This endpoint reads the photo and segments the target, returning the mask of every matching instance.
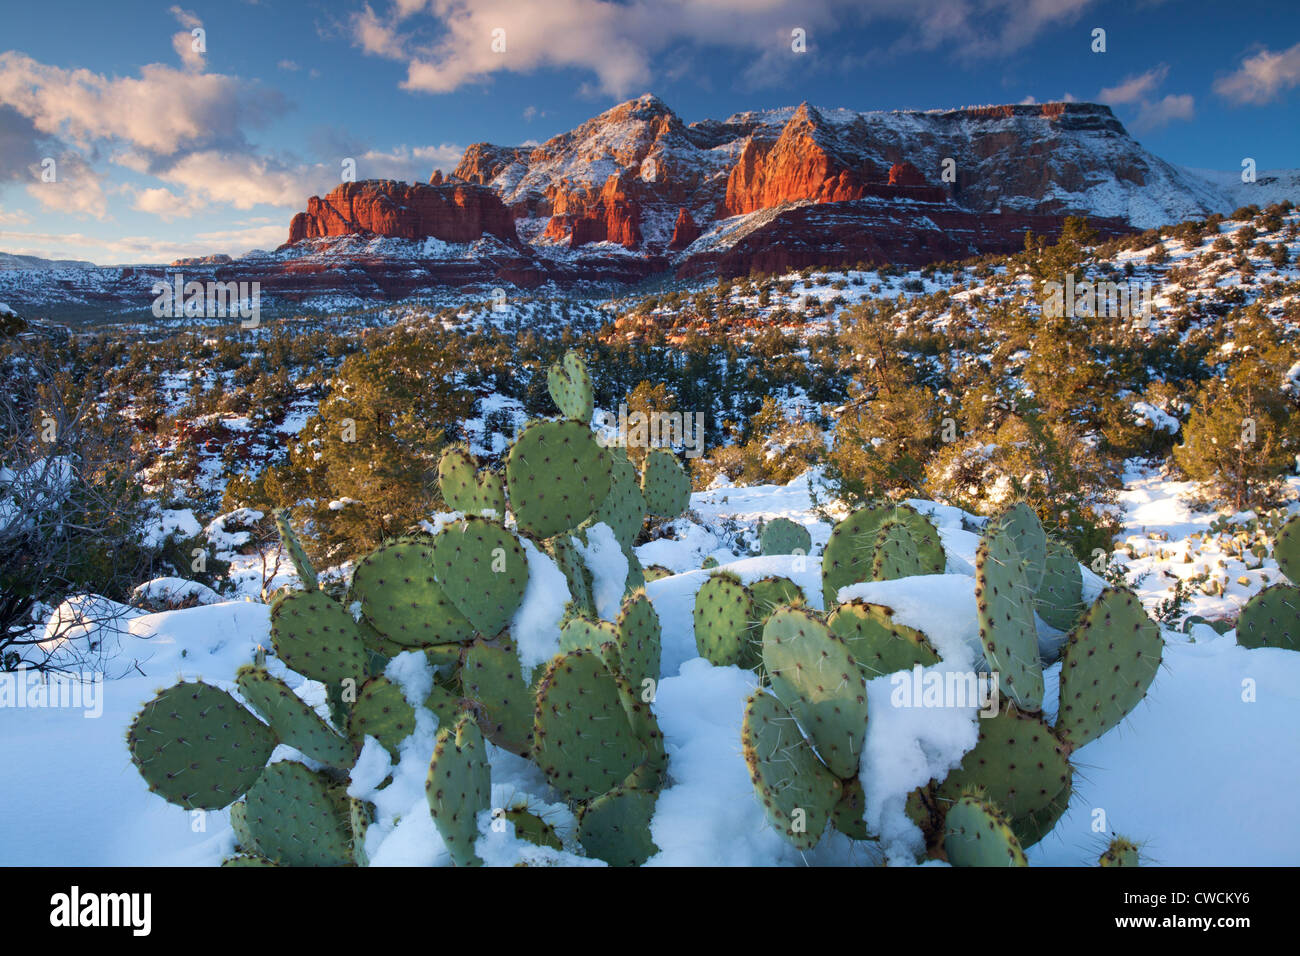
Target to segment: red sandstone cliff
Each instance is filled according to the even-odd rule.
[[[341,184],[324,197],[310,197],[306,212],[297,214],[291,222],[288,244],[307,238],[369,234],[410,239],[431,237],[450,242],[471,242],[487,234],[511,241],[517,240],[513,217],[498,197],[489,189],[465,184],[441,185],[416,185],[390,180],[368,180]]]

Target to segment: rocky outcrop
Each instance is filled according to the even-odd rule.
[[[184,267],[207,266],[215,266],[228,264],[232,262],[231,256],[224,254],[216,254],[207,256],[181,258],[172,262],[171,266],[175,268]]]
[[[680,209],[674,225],[673,234],[668,246],[669,250],[676,251],[684,249],[690,245],[701,235],[701,231],[688,210],[684,207]]]
[[[640,221],[641,213],[638,203],[627,193],[619,176],[610,176],[601,191],[594,195],[565,196],[556,214],[552,216],[543,233],[544,237],[557,241],[568,238],[572,249],[591,243],[613,242],[631,250],[641,243]]]
[[[922,187],[928,185],[924,177],[914,165],[906,161],[893,164],[890,168],[888,176],[888,184],[892,186],[907,186]]]
[[[297,214],[291,222],[288,244],[311,238],[351,235],[373,235],[409,239],[433,238],[454,243],[472,242],[487,234],[513,243],[518,238],[510,212],[491,190],[467,184],[421,185],[389,180],[369,180],[341,184],[324,197],[310,197],[306,212]]]

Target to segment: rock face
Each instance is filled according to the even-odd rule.
[[[412,283],[634,281],[670,269],[682,275],[866,262],[914,265],[1021,248],[1025,229],[1052,236],[1068,215],[1084,215],[1106,236],[1237,208],[1218,187],[1158,160],[1131,138],[1107,107],[1084,103],[1000,106],[944,111],[863,113],[802,105],[686,124],[657,97],[646,95],[624,103],[538,146],[471,145],[451,174],[433,173],[427,186],[385,181],[343,184],[295,217],[275,270],[296,292],[324,291],[346,271],[357,294],[400,295]],[[426,245],[387,247],[378,239],[423,240],[431,238],[472,246],[451,256]]]
[[[679,210],[674,226],[673,234],[668,247],[671,250],[676,251],[684,249],[692,243],[701,235],[701,231],[688,210],[684,207]]]
[[[304,239],[348,235],[373,235],[409,239],[434,238],[448,242],[463,243],[475,241],[486,234],[510,241],[517,241],[513,218],[497,196],[488,189],[464,184],[442,185],[416,185],[390,180],[368,180],[341,184],[324,197],[310,197],[306,212],[295,215],[290,225],[288,245]]]

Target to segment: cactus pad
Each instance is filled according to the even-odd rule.
[[[742,732],[742,747],[753,785],[769,821],[799,850],[810,849],[817,845],[841,797],[842,784],[825,766],[801,734],[794,718],[777,698],[760,690],[751,695],[747,702]]]
[[[842,780],[842,794],[832,813],[832,822],[835,829],[854,840],[867,840],[871,838],[864,819],[865,805],[865,796],[860,780],[856,778]]]
[[[770,555],[788,555],[793,554],[806,555],[810,553],[812,544],[810,534],[805,527],[787,518],[778,517],[765,523],[760,536],[760,554],[765,556]]]
[[[314,569],[289,521],[288,512],[284,509],[278,509],[275,514],[275,522],[283,546],[288,553],[303,586],[307,590],[316,590],[320,586]]]
[[[985,801],[977,794],[967,794],[958,799],[948,812],[943,846],[949,862],[954,866],[998,867],[1013,866],[1027,866],[1027,861],[1007,818],[997,807]]]
[[[339,687],[346,679],[361,680],[367,672],[366,652],[362,633],[355,621],[337,602],[321,591],[293,592],[277,600],[270,613],[272,642],[278,656],[290,668],[302,675],[332,687]]]
[[[477,705],[478,722],[485,737],[495,745],[522,756],[530,755],[532,747],[534,696],[522,676],[519,660],[513,646],[495,646],[478,640],[466,650],[461,676],[465,696]]]
[[[1300,651],[1300,587],[1284,584],[1274,584],[1253,596],[1247,603],[1240,614],[1236,627],[1238,645],[1249,648],[1276,647]]]
[[[1057,734],[1073,748],[1079,747],[1117,725],[1144,698],[1161,662],[1163,647],[1159,626],[1149,618],[1136,596],[1126,590],[1106,589],[1068,635],[1062,651],[1059,714],[1056,725]]]
[[[1099,867],[1140,867],[1139,847],[1122,836],[1115,836],[1099,859]]]
[[[445,527],[433,538],[432,553],[435,579],[463,617],[483,636],[494,637],[509,624],[522,602],[529,575],[527,562],[523,550],[514,535],[501,525],[484,518],[471,518],[459,524]]]
[[[612,461],[610,487],[609,492],[586,524],[604,523],[610,527],[619,543],[625,549],[631,549],[644,523],[647,512],[646,500],[639,485],[636,467],[627,459],[625,450],[619,448],[606,449]]]
[[[869,680],[887,674],[910,669],[916,665],[929,666],[940,663],[940,657],[922,632],[894,621],[892,608],[855,600],[838,606],[828,619],[827,624],[833,634],[845,643],[865,678]]]
[[[409,539],[385,543],[357,563],[351,587],[352,598],[361,602],[362,615],[379,632],[391,641],[406,648],[463,642],[473,636],[474,627],[456,607],[435,578],[432,542],[428,539]]]
[[[1029,586],[1025,564],[1010,535],[1005,531],[996,529],[985,534],[977,550],[976,563],[976,595],[980,630],[980,638],[989,667],[999,674],[1000,688],[1023,710],[1036,711],[1042,708],[1044,688],[1033,609],[1034,592]]]
[[[880,527],[891,514],[893,507],[887,502],[877,502],[863,506],[835,525],[823,553],[822,565],[824,606],[829,610],[835,606],[840,588],[870,579],[875,545]]]
[[[361,687],[351,708],[348,725],[348,737],[359,747],[367,736],[373,737],[396,759],[399,754],[401,743],[416,729],[415,711],[406,700],[400,688],[380,675],[367,681]]]
[[[1300,513],[1292,515],[1281,527],[1276,536],[1273,548],[1273,556],[1280,570],[1293,584],[1300,586]]]
[[[641,485],[648,513],[656,516],[670,518],[682,514],[690,505],[690,481],[676,456],[666,449],[655,448],[649,450],[643,463]]]
[[[626,715],[618,681],[594,651],[578,650],[555,656],[548,665],[538,687],[534,729],[534,760],[550,782],[570,799],[583,800],[605,793],[623,781],[646,757],[645,749]]]
[[[265,719],[278,739],[314,760],[342,769],[350,768],[354,760],[353,750],[348,742],[331,728],[281,680],[270,675],[264,668],[246,665],[237,671],[237,684],[241,695],[256,712]]]
[[[230,805],[254,785],[276,745],[274,733],[226,692],[203,683],[180,683],[162,691],[142,708],[127,732],[127,741],[133,762],[153,792],[186,809],[220,809]]]
[[[1036,611],[1045,623],[1059,630],[1068,630],[1075,622],[1084,609],[1082,597],[1082,576],[1079,564],[1072,550],[1066,545],[1050,538],[1047,543],[1044,576],[1035,596]]]
[[[991,519],[985,531],[985,537],[997,530],[1005,532],[1026,564],[1025,569],[1026,579],[1031,590],[1037,592],[1042,584],[1047,553],[1047,539],[1041,523],[1032,509],[1021,501],[1008,507]]]
[[[553,400],[565,418],[584,423],[590,423],[594,409],[593,386],[585,364],[577,351],[568,351],[561,362],[552,365],[548,371],[548,390]]]
[[[426,783],[426,797],[436,826],[448,849],[454,864],[458,866],[474,866],[482,863],[474,851],[478,836],[478,813],[489,808],[491,791],[490,771],[484,738],[471,714],[463,714],[454,725],[442,728],[438,733]]]
[[[661,628],[658,615],[644,591],[637,591],[624,600],[617,623],[621,671],[634,688],[640,688],[646,679],[658,682],[660,675],[662,650],[661,643]]]
[[[893,580],[920,575],[926,573],[918,551],[918,546],[907,526],[900,521],[891,518],[880,525],[875,544],[871,569],[871,581]]]
[[[528,426],[511,447],[506,463],[506,477],[511,507],[522,530],[541,538],[575,530],[594,513],[607,497],[611,486],[612,457],[596,441],[587,425],[576,421],[536,422]]]
[[[793,715],[830,771],[840,778],[857,777],[867,722],[867,699],[865,681],[846,645],[808,610],[792,608],[777,611],[768,620],[763,630],[762,659],[770,679],[772,690]]]
[[[733,576],[721,573],[711,576],[697,592],[693,613],[695,639],[699,654],[716,666],[752,666],[756,661],[758,648],[752,646],[753,636],[751,626],[756,614],[752,593]]]
[[[467,515],[490,515],[502,520],[505,516],[506,505],[504,484],[499,474],[480,470],[476,459],[466,448],[456,447],[445,451],[438,465],[439,485],[443,498],[449,508]]]
[[[263,855],[275,863],[287,866],[348,866],[354,862],[349,799],[343,789],[332,784],[325,774],[312,771],[297,762],[281,761],[267,767],[246,798],[245,821]]]
[[[578,818],[578,839],[588,856],[603,860],[613,866],[639,866],[660,850],[651,839],[650,826],[657,799],[657,793],[617,786],[584,806]]]

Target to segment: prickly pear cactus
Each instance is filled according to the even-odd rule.
[[[756,614],[752,594],[732,575],[719,573],[710,577],[697,593],[693,613],[696,644],[700,655],[717,666],[751,666],[749,662],[758,659],[757,648],[750,645],[753,639],[751,626]]]
[[[199,682],[180,683],[158,693],[137,715],[126,735],[131,758],[152,792],[185,809],[220,809],[232,804],[256,783],[277,743],[274,733],[227,692]]]
[[[445,452],[440,460],[438,470],[440,489],[444,500],[450,509],[468,515],[504,518],[506,509],[505,488],[500,475],[486,471],[480,471],[478,461],[465,447],[452,447]]]
[[[1107,848],[1099,858],[1099,866],[1106,867],[1140,867],[1140,858],[1138,846],[1125,838],[1117,835],[1110,842]]]
[[[871,576],[872,581],[894,580],[923,574],[924,570],[916,543],[908,527],[900,521],[889,519],[881,525],[877,536],[872,563]]]
[[[675,455],[665,449],[654,448],[649,450],[643,463],[641,486],[648,512],[659,517],[674,517],[686,511],[690,504],[690,481]]]
[[[1240,646],[1249,648],[1276,647],[1300,651],[1300,587],[1286,584],[1275,584],[1255,594],[1242,610],[1236,626],[1237,642]]]
[[[916,573],[940,574],[946,569],[946,557],[938,532],[929,519],[907,505],[883,501],[866,504],[835,525],[823,554],[822,564],[824,605],[829,612],[838,602],[838,593],[841,587],[872,580],[880,533],[886,522],[899,522],[907,529],[916,563]]]
[[[551,660],[538,686],[534,728],[534,760],[550,782],[570,799],[583,800],[599,796],[621,783],[648,755],[627,716],[617,679],[596,653],[585,649],[558,655]]]
[[[842,784],[826,767],[802,735],[792,715],[776,697],[761,690],[751,695],[747,702],[742,732],[743,753],[756,791],[768,820],[796,848],[807,851],[817,845],[841,797]]]
[[[1029,582],[1027,566],[1009,533],[998,526],[983,535],[976,557],[976,596],[980,627],[980,638],[989,667],[1000,675],[1000,687],[1022,710],[1037,711],[1042,707],[1044,687],[1038,649],[1037,629],[1034,619],[1034,591]]]
[[[1149,618],[1136,596],[1126,590],[1106,589],[1070,633],[1062,650],[1059,709],[1056,727],[1057,735],[1075,749],[1113,728],[1143,699],[1161,663],[1163,647],[1159,626]]]
[[[1035,595],[1035,608],[1040,618],[1049,625],[1059,630],[1068,630],[1075,622],[1084,609],[1082,597],[1082,576],[1079,564],[1070,548],[1061,542],[1049,539],[1046,547],[1045,568],[1041,584]]]
[[[662,652],[661,629],[658,615],[644,591],[638,591],[624,600],[617,623],[618,641],[621,671],[634,688],[641,688],[646,680],[659,681]]]
[[[1273,556],[1283,574],[1294,584],[1300,586],[1300,512],[1289,518],[1281,527],[1276,536],[1273,548]]]
[[[490,772],[484,739],[472,716],[464,713],[455,725],[442,728],[438,733],[426,783],[426,796],[435,824],[447,847],[454,864],[458,866],[473,866],[483,864],[475,850],[478,834],[478,814],[489,807],[491,796]]]
[[[548,387],[551,397],[565,418],[585,423],[590,423],[594,409],[594,395],[592,383],[585,364],[577,352],[568,351],[560,363],[553,364],[548,371]]]
[[[630,550],[643,526],[648,511],[646,501],[639,484],[637,469],[628,459],[624,449],[616,447],[606,449],[612,460],[610,490],[587,524],[605,523],[610,527],[619,543],[626,550]]]
[[[312,771],[303,765],[292,761],[281,761],[267,767],[248,794],[244,813],[246,825],[262,854],[271,861],[283,866],[348,866],[354,862],[350,802],[343,788],[334,784],[325,774]]]
[[[916,665],[929,666],[940,663],[940,657],[923,633],[893,620],[892,608],[859,601],[852,601],[838,606],[828,619],[827,624],[833,634],[843,641],[867,680],[902,670],[909,670]]]
[[[527,561],[520,543],[506,528],[488,519],[470,518],[461,523],[445,527],[434,537],[432,547],[433,572],[436,581],[462,616],[483,636],[494,637],[508,625],[522,602],[529,576]]]
[[[345,680],[360,680],[367,672],[366,652],[362,633],[356,622],[337,602],[321,591],[293,592],[277,600],[270,611],[272,642],[277,655],[286,665],[298,673],[336,688]]]
[[[867,724],[867,701],[865,681],[846,645],[811,612],[800,608],[776,611],[768,620],[763,630],[762,657],[774,693],[789,709],[831,772],[840,779],[857,776]]]
[[[506,463],[506,476],[510,505],[521,529],[540,538],[547,538],[576,529],[594,513],[605,500],[611,488],[612,456],[596,442],[589,426],[576,420],[536,422],[528,426],[511,447]]]
[[[474,627],[457,608],[435,577],[432,541],[427,538],[397,540],[383,544],[357,563],[351,586],[351,599],[360,602],[362,615],[371,626],[390,641],[407,648],[463,642],[473,636]]]
[[[534,696],[522,675],[519,660],[513,646],[489,644],[479,639],[466,650],[461,679],[465,695],[476,705],[479,724],[486,738],[496,745],[526,757],[532,750]]]
[[[578,815],[578,839],[589,856],[603,860],[613,866],[639,866],[660,850],[651,838],[650,826],[657,800],[656,792],[617,786],[584,806]]]
[[[354,756],[351,744],[331,728],[282,681],[272,676],[262,667],[246,665],[237,670],[236,684],[243,699],[268,723],[279,740],[313,759],[337,768],[346,769],[352,767]]]
[[[1027,867],[1027,861],[1007,818],[996,806],[986,801],[981,793],[973,792],[961,796],[948,811],[943,846],[949,861],[953,866],[1004,867]]]
[[[806,528],[787,518],[778,517],[764,524],[760,537],[760,554],[765,556],[794,554],[809,555],[812,545],[811,536]]]
[[[1038,517],[1028,505],[1018,502],[1008,507],[991,519],[985,531],[985,537],[999,530],[1004,531],[1025,563],[1025,575],[1031,591],[1037,592],[1042,583],[1047,553],[1047,538]]]
[[[275,514],[277,531],[304,588],[308,590],[316,590],[319,586],[315,571],[298,537],[290,525],[287,510],[279,509]]]
[[[359,749],[366,736],[374,737],[396,760],[399,754],[401,744],[416,728],[416,714],[398,686],[380,675],[366,681],[360,688],[350,710],[348,725],[348,735]]]

